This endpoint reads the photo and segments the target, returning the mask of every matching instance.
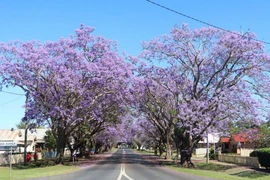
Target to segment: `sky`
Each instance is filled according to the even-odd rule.
[[[56,41],[62,37],[68,37],[74,34],[75,29],[79,28],[81,24],[87,25],[95,28],[95,34],[117,42],[120,53],[124,52],[136,56],[141,50],[141,42],[149,40],[163,34],[168,34],[173,27],[185,23],[192,29],[208,26],[196,21],[164,9],[150,3],[145,0],[83,0],[69,1],[59,0],[55,1],[51,0],[44,0],[34,1],[26,0],[20,1],[0,0],[0,42],[8,42],[17,40],[26,41],[37,40],[41,42],[52,41]],[[231,31],[245,32],[249,31],[257,34],[257,38],[270,43],[270,26],[269,21],[270,13],[269,9],[270,5],[270,0],[261,0],[257,1],[251,0],[228,0],[224,1],[210,0],[191,0],[187,1],[173,0],[152,0],[152,1],[194,18]],[[6,88],[4,87],[0,93],[0,129],[6,129],[15,128],[24,115],[24,110],[23,106],[25,102],[24,92],[17,88],[10,87]],[[270,52],[270,45],[265,44],[266,51]]]

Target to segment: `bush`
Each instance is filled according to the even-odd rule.
[[[209,158],[211,160],[217,160],[218,158],[218,153],[216,152],[212,149],[210,149]]]
[[[259,157],[257,155],[257,151],[254,151],[250,153],[250,157]]]
[[[263,149],[258,149],[250,153],[250,156],[255,157],[257,157],[259,162],[261,166],[267,168],[265,169],[269,169],[270,167],[270,148],[261,148]]]
[[[226,149],[221,152],[223,153],[229,153],[229,150]]]
[[[37,162],[31,161],[32,162],[28,163],[28,167],[32,167],[33,168],[38,167],[42,167],[55,166],[56,164],[54,160],[49,160],[45,159],[47,160],[43,160],[35,161]]]

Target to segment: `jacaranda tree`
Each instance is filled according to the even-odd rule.
[[[165,159],[171,159],[172,149],[171,149],[174,124],[176,123],[174,117],[175,113],[173,113],[171,100],[168,95],[167,91],[153,81],[147,78],[147,74],[143,79],[137,78],[133,85],[133,90],[132,94],[136,97],[137,107],[138,111],[142,112],[143,120],[148,120],[148,123],[152,124],[153,130],[149,131],[159,132],[156,136],[159,140],[159,145],[164,144],[166,147],[166,154]],[[146,122],[140,125],[143,126],[149,126]],[[150,73],[156,74],[154,72],[149,72]],[[145,74],[145,69],[143,69]]]
[[[181,138],[181,164],[185,164],[192,165],[190,158],[193,149],[201,138],[208,133],[215,132],[226,132],[232,121],[245,121],[254,124],[260,120],[262,113],[260,99],[266,91],[263,81],[268,82],[268,73],[270,62],[269,56],[264,51],[263,43],[254,40],[255,35],[251,33],[247,33],[243,35],[220,30],[213,28],[204,28],[192,30],[185,25],[180,28],[176,27],[172,29],[170,35],[161,36],[148,42],[143,42],[143,51],[138,58],[134,58],[134,62],[140,62],[138,66],[138,75],[145,80],[139,80],[143,85],[136,87],[144,90],[136,90],[142,93],[147,92],[149,96],[144,96],[144,101],[148,100],[152,108],[144,109],[146,113],[158,112],[160,121],[165,121],[169,126],[172,133],[176,126],[182,134],[179,138]],[[147,64],[140,63],[145,60],[149,62]]]
[[[131,66],[125,62],[123,58],[118,55],[115,43],[100,37],[95,37],[92,33],[94,29],[83,25],[76,31],[75,37],[63,38],[54,42],[50,42],[42,43],[34,41],[30,42],[21,42],[3,43],[0,47],[0,75],[3,85],[20,87],[27,94],[26,113],[24,121],[34,120],[38,124],[43,124],[45,121],[49,125],[57,141],[57,163],[62,161],[64,149],[66,145],[68,136],[81,124],[86,121],[102,121],[103,117],[101,113],[107,103],[112,104],[112,102],[123,102],[123,97],[127,92],[126,88],[128,84],[131,73]]]

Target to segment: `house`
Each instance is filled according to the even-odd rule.
[[[207,150],[207,140],[209,144],[209,148],[213,148],[216,149],[216,145],[217,145],[220,139],[220,134],[218,133],[210,133],[209,132],[208,137],[209,138],[205,137],[200,141],[199,142],[196,149],[195,150],[195,155],[198,156],[206,156]]]
[[[249,138],[250,137],[246,134],[242,133],[243,134],[234,134],[230,137],[223,137],[220,139],[222,151],[222,153],[233,153],[242,154],[242,152],[240,151],[250,150],[249,152],[254,150],[254,146],[256,146],[252,143],[253,141],[253,140]]]
[[[1,130],[0,131],[0,142],[14,142],[18,145],[17,146],[13,151],[16,152],[21,153],[19,152],[24,152],[25,136],[25,129],[19,129],[11,130],[3,129]],[[32,131],[28,130],[27,133],[27,146],[26,151],[29,152],[34,152],[37,150],[39,150],[44,149],[44,145],[45,143],[44,139],[45,133],[47,130],[48,129],[37,129]],[[0,147],[0,153],[5,153],[10,150],[5,147]]]
[[[45,142],[44,138],[46,134],[46,131],[49,129],[36,129],[32,130],[28,130],[27,133],[27,139],[28,143],[34,143],[31,145],[32,149],[31,152],[38,151],[38,152],[43,150],[41,149],[45,149]],[[20,129],[21,132],[24,136],[25,130],[25,129]],[[29,141],[28,139],[29,137]],[[23,139],[24,141],[24,138]]]
[[[22,143],[14,139],[19,139],[21,135],[20,130],[16,130],[10,131],[12,130],[8,130],[4,129],[6,130],[0,130],[0,142],[16,142],[18,147],[23,147],[24,143]],[[0,153],[4,153],[10,150],[9,149],[8,147],[0,146]],[[12,150],[17,151],[18,148]]]

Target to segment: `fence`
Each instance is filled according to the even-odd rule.
[[[242,156],[249,157],[251,152],[255,151],[253,150],[255,149],[245,149],[241,148],[240,151],[240,156]]]
[[[24,154],[12,154],[12,158],[11,160],[12,164],[23,163],[24,161]],[[0,165],[9,164],[10,162],[10,154],[6,153],[2,154],[0,154]]]
[[[24,154],[22,153],[14,153],[16,154],[12,154],[12,156],[11,160],[12,164],[14,164],[23,163],[24,161]],[[4,154],[0,154],[0,165],[2,165],[9,164],[10,162],[10,154],[8,153],[2,153]],[[41,159],[46,158],[42,153],[37,153],[38,159]],[[48,158],[51,158],[54,154],[50,154],[46,157]],[[33,161],[34,160],[33,155],[32,153],[31,161]]]
[[[57,152],[53,151],[49,151],[47,152],[38,152],[37,154],[38,160],[43,159],[55,158],[57,154]],[[13,154],[12,155],[12,164],[23,163],[24,161],[24,154],[22,153],[15,153]],[[1,154],[0,155],[0,165],[8,164],[10,163],[9,158],[9,153],[3,153]],[[65,156],[69,157],[70,156],[70,152],[69,150],[65,150],[64,155]],[[35,153],[32,153],[31,161],[33,161],[34,160],[33,155]]]
[[[229,155],[219,154],[218,156],[218,160],[222,162],[225,162],[239,165],[255,167],[255,168],[259,168],[260,166],[259,162],[258,161],[257,157],[245,157],[233,155]]]
[[[43,154],[45,159],[51,158],[55,158],[56,156],[56,152],[52,151],[48,151],[50,152],[44,152]]]

